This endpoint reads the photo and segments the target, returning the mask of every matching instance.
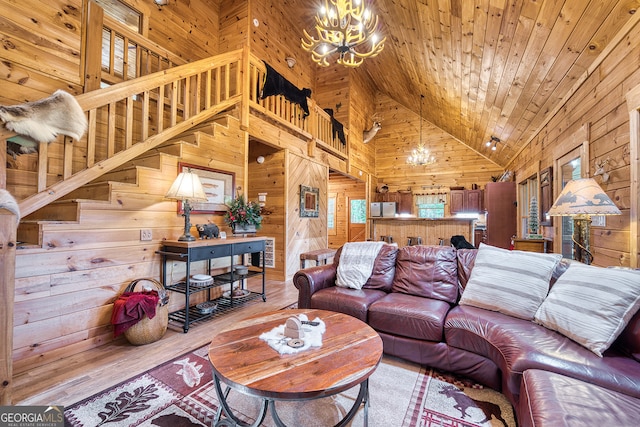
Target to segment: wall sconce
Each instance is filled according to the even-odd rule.
[[[265,157],[263,156],[259,156],[256,158],[256,162],[259,164],[263,164],[265,160]]]
[[[497,143],[501,142],[502,141],[498,138],[494,136],[491,136],[491,139],[485,143],[486,147],[490,147],[493,143],[493,147],[491,149],[492,151],[496,151],[497,149]]]
[[[169,4],[169,0],[154,0],[154,3],[159,6],[164,6]]]
[[[293,68],[294,67],[296,63],[296,59],[292,57],[286,57],[285,60],[289,68]]]
[[[608,164],[610,160],[609,156],[606,159],[597,161],[595,163],[595,168],[594,177],[600,175],[602,178],[602,184],[607,183],[610,177],[609,173],[605,170],[605,168]]]

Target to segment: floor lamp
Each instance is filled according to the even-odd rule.
[[[190,213],[192,209],[190,202],[207,201],[207,197],[205,193],[198,175],[192,172],[188,167],[185,171],[181,172],[175,180],[165,197],[171,199],[183,201],[183,215],[185,219],[184,234],[177,239],[180,241],[195,241],[196,239],[190,232],[191,225],[190,220]]]
[[[590,264],[593,258],[590,249],[590,227],[592,215],[618,215],[622,213],[593,178],[584,178],[569,181],[555,201],[549,212],[549,216],[571,216],[573,220],[573,258],[586,264]]]

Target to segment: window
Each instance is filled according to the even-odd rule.
[[[536,215],[539,215],[538,202],[538,181],[537,176],[534,175],[526,180],[519,184],[518,190],[518,209],[519,209],[521,232],[523,238],[530,234],[529,226],[531,215],[531,211],[532,203],[536,203],[534,207]],[[538,229],[536,234],[540,233]],[[538,224],[540,222],[538,217]]]
[[[416,195],[416,205],[418,218],[444,218],[445,210],[445,201],[446,195],[442,194],[434,194],[430,195]]]
[[[561,189],[565,187],[568,182],[572,180],[581,178],[581,164],[580,153],[575,150],[567,156],[561,159],[560,175],[559,173]],[[563,216],[561,219],[561,245],[563,257],[573,259],[573,219],[569,216]]]
[[[588,150],[589,146],[588,135],[588,126],[584,126],[568,139],[566,144],[561,143],[562,151],[558,150],[559,152],[555,159],[553,168],[554,176],[553,181],[555,198],[559,194],[568,182],[573,179],[577,179],[583,177],[585,170],[585,165],[588,165]],[[574,259],[573,250],[573,221],[571,217],[567,216],[555,218],[554,251],[562,254],[564,258]],[[581,143],[575,144],[575,141],[582,141]]]
[[[354,199],[350,201],[350,224],[366,224],[366,200],[362,199]]]
[[[140,32],[141,20],[141,14],[137,11],[125,3],[119,0],[94,0],[96,4],[103,8],[105,14],[106,14],[123,24],[133,31]]]
[[[331,193],[328,198],[328,208],[327,221],[328,235],[337,235],[336,220],[336,200],[337,198],[335,193]]]
[[[137,54],[136,45],[128,41],[125,47],[125,39],[117,34],[113,41],[113,68],[115,75],[126,80],[132,79],[137,77],[137,71],[135,66],[127,66],[126,79],[123,75],[126,63],[133,65],[137,64],[136,58]],[[117,21],[136,33],[141,33],[142,14],[125,3],[119,0],[94,0],[98,5],[103,8],[104,13]],[[101,65],[103,70],[109,71],[110,67],[111,38],[112,36],[111,32],[103,27],[102,38],[102,56]]]

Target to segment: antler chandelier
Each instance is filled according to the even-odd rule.
[[[436,162],[435,158],[424,145],[422,141],[423,140],[422,133],[423,124],[422,113],[422,100],[424,99],[424,95],[421,95],[420,106],[420,127],[419,142],[417,148],[413,149],[411,153],[407,159],[407,163],[414,166],[427,165],[432,164]]]
[[[407,163],[414,166],[427,165],[432,164],[436,162],[436,160],[434,156],[430,154],[429,150],[421,143],[416,147],[418,148],[413,149],[411,155],[407,159]]]
[[[322,66],[329,66],[329,60],[334,54],[338,54],[337,63],[350,67],[359,67],[365,58],[374,57],[383,50],[386,36],[379,41],[375,32],[378,22],[378,16],[373,16],[369,8],[365,7],[365,0],[325,0],[324,5],[315,17],[316,23],[317,38],[313,37],[305,29],[302,41],[302,47],[311,53],[313,61]]]

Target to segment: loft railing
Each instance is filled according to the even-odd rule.
[[[260,97],[266,71],[263,61],[250,54],[249,63],[249,80],[248,87],[249,105],[255,110],[273,119],[279,123],[301,134],[310,140],[314,140],[319,147],[343,159],[348,159],[348,144],[343,144],[338,138],[334,138],[331,117],[311,99],[307,100],[310,114],[305,119],[303,109],[297,104],[291,102],[281,95],[271,96],[261,99]],[[346,128],[344,133],[348,135]]]

